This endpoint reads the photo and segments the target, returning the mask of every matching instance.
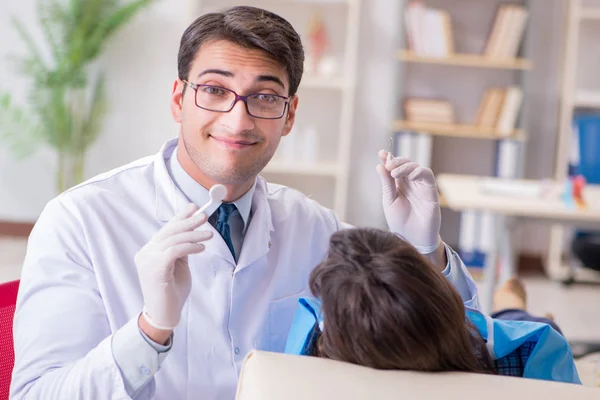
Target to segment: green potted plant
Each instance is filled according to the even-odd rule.
[[[16,60],[16,70],[30,80],[25,106],[17,104],[9,93],[0,93],[0,140],[9,145],[17,156],[24,157],[32,154],[38,145],[50,146],[58,155],[58,168],[56,174],[56,187],[59,193],[83,180],[85,155],[90,146],[94,143],[101,131],[102,120],[108,108],[105,100],[104,73],[95,61],[102,52],[110,37],[128,22],[143,8],[155,0],[136,0],[125,2],[118,0],[37,0],[38,21],[51,57],[45,58],[20,20],[13,19],[13,23],[25,45],[27,52],[25,57]]]

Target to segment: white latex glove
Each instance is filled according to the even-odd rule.
[[[149,242],[134,257],[144,301],[144,317],[148,323],[156,329],[173,330],[180,321],[183,306],[191,290],[191,276],[187,259],[188,254],[201,253],[205,247],[201,242],[212,238],[212,232],[194,230],[207,221],[207,216],[203,213],[193,216],[198,207],[194,204],[189,204],[184,210],[175,216],[157,232]]]
[[[439,234],[441,225],[441,212],[438,192],[436,187],[434,175],[431,169],[422,167],[418,164],[407,159],[397,157],[388,159],[388,152],[381,150],[378,154],[382,163],[376,166],[381,179],[383,195],[383,208],[386,220],[391,231],[400,235],[414,246],[423,254],[429,254],[435,251],[441,242]]]

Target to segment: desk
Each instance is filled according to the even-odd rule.
[[[484,272],[484,285],[481,300],[483,312],[490,313],[496,281],[496,266],[499,250],[511,253],[509,232],[505,225],[505,217],[527,218],[583,228],[600,228],[600,185],[586,185],[584,195],[587,205],[587,209],[569,208],[560,198],[564,184],[555,181],[511,180],[489,177],[462,175],[440,174],[436,178],[439,189],[449,208],[456,211],[475,210],[490,213],[494,232],[494,244],[486,256]],[[506,184],[521,188],[522,194],[499,194]],[[507,268],[501,273],[507,277],[515,274],[513,262],[506,262]]]

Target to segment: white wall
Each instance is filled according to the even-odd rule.
[[[357,73],[358,79],[356,93],[352,156],[352,164],[348,205],[348,219],[350,223],[360,226],[375,226],[384,227],[385,223],[382,210],[380,181],[375,168],[378,162],[377,152],[381,149],[388,149],[391,124],[397,113],[398,64],[393,60],[400,42],[402,8],[401,1],[379,0],[367,0],[362,3],[360,35],[359,63]]]
[[[108,73],[108,90],[111,110],[105,124],[105,132],[90,152],[87,162],[87,177],[155,152],[163,142],[177,133],[169,113],[169,99],[172,82],[176,75],[176,56],[180,37],[188,23],[193,19],[191,0],[170,0],[160,2],[144,12],[112,40],[104,58]],[[401,0],[365,0],[363,4],[355,117],[348,221],[359,226],[383,226],[379,180],[375,171],[377,149],[387,148],[390,124],[396,115],[396,89],[399,83],[398,66],[393,57],[398,47],[402,27]],[[549,177],[552,173],[555,137],[557,127],[559,62],[562,27],[561,0],[532,0],[532,54],[536,69],[528,75],[530,121],[527,128],[530,134],[525,175],[534,178]],[[55,195],[53,170],[55,163],[52,153],[43,150],[30,160],[18,162],[0,146],[0,220],[34,221],[48,199]],[[0,1],[0,71],[7,71],[5,56],[19,51],[21,46],[9,22],[10,15],[18,15],[29,26],[35,26],[34,0],[23,0],[19,2]],[[442,146],[434,145],[435,164],[448,170],[461,170],[465,154],[490,145],[461,141],[445,141]],[[478,13],[460,13],[459,8],[481,4],[480,0],[452,0],[448,7],[459,17],[458,27],[467,35],[464,46],[476,47],[481,39],[480,34],[470,32],[467,24],[478,19]],[[527,228],[523,238],[525,249],[537,252],[545,247],[544,232],[534,226]],[[460,81],[461,71],[450,68],[441,71],[448,75],[440,75],[421,90],[448,89],[443,83]],[[445,210],[443,228],[444,238],[451,243],[457,243],[458,219],[455,214]],[[4,72],[0,76],[0,88],[8,88],[18,95],[24,93],[25,83]],[[408,83],[418,89],[428,67],[413,68],[414,82]],[[507,79],[493,73],[478,75],[478,84]],[[486,170],[490,167],[485,159],[472,159],[474,166]],[[466,96],[462,106],[466,110],[473,107]],[[479,22],[481,32],[489,27]]]

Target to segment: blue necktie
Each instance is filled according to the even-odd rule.
[[[216,229],[220,234],[224,240],[231,252],[235,260],[237,261],[233,244],[231,239],[231,235],[229,222],[229,218],[233,212],[235,212],[237,209],[235,205],[231,203],[222,203],[217,212],[217,216]]]

